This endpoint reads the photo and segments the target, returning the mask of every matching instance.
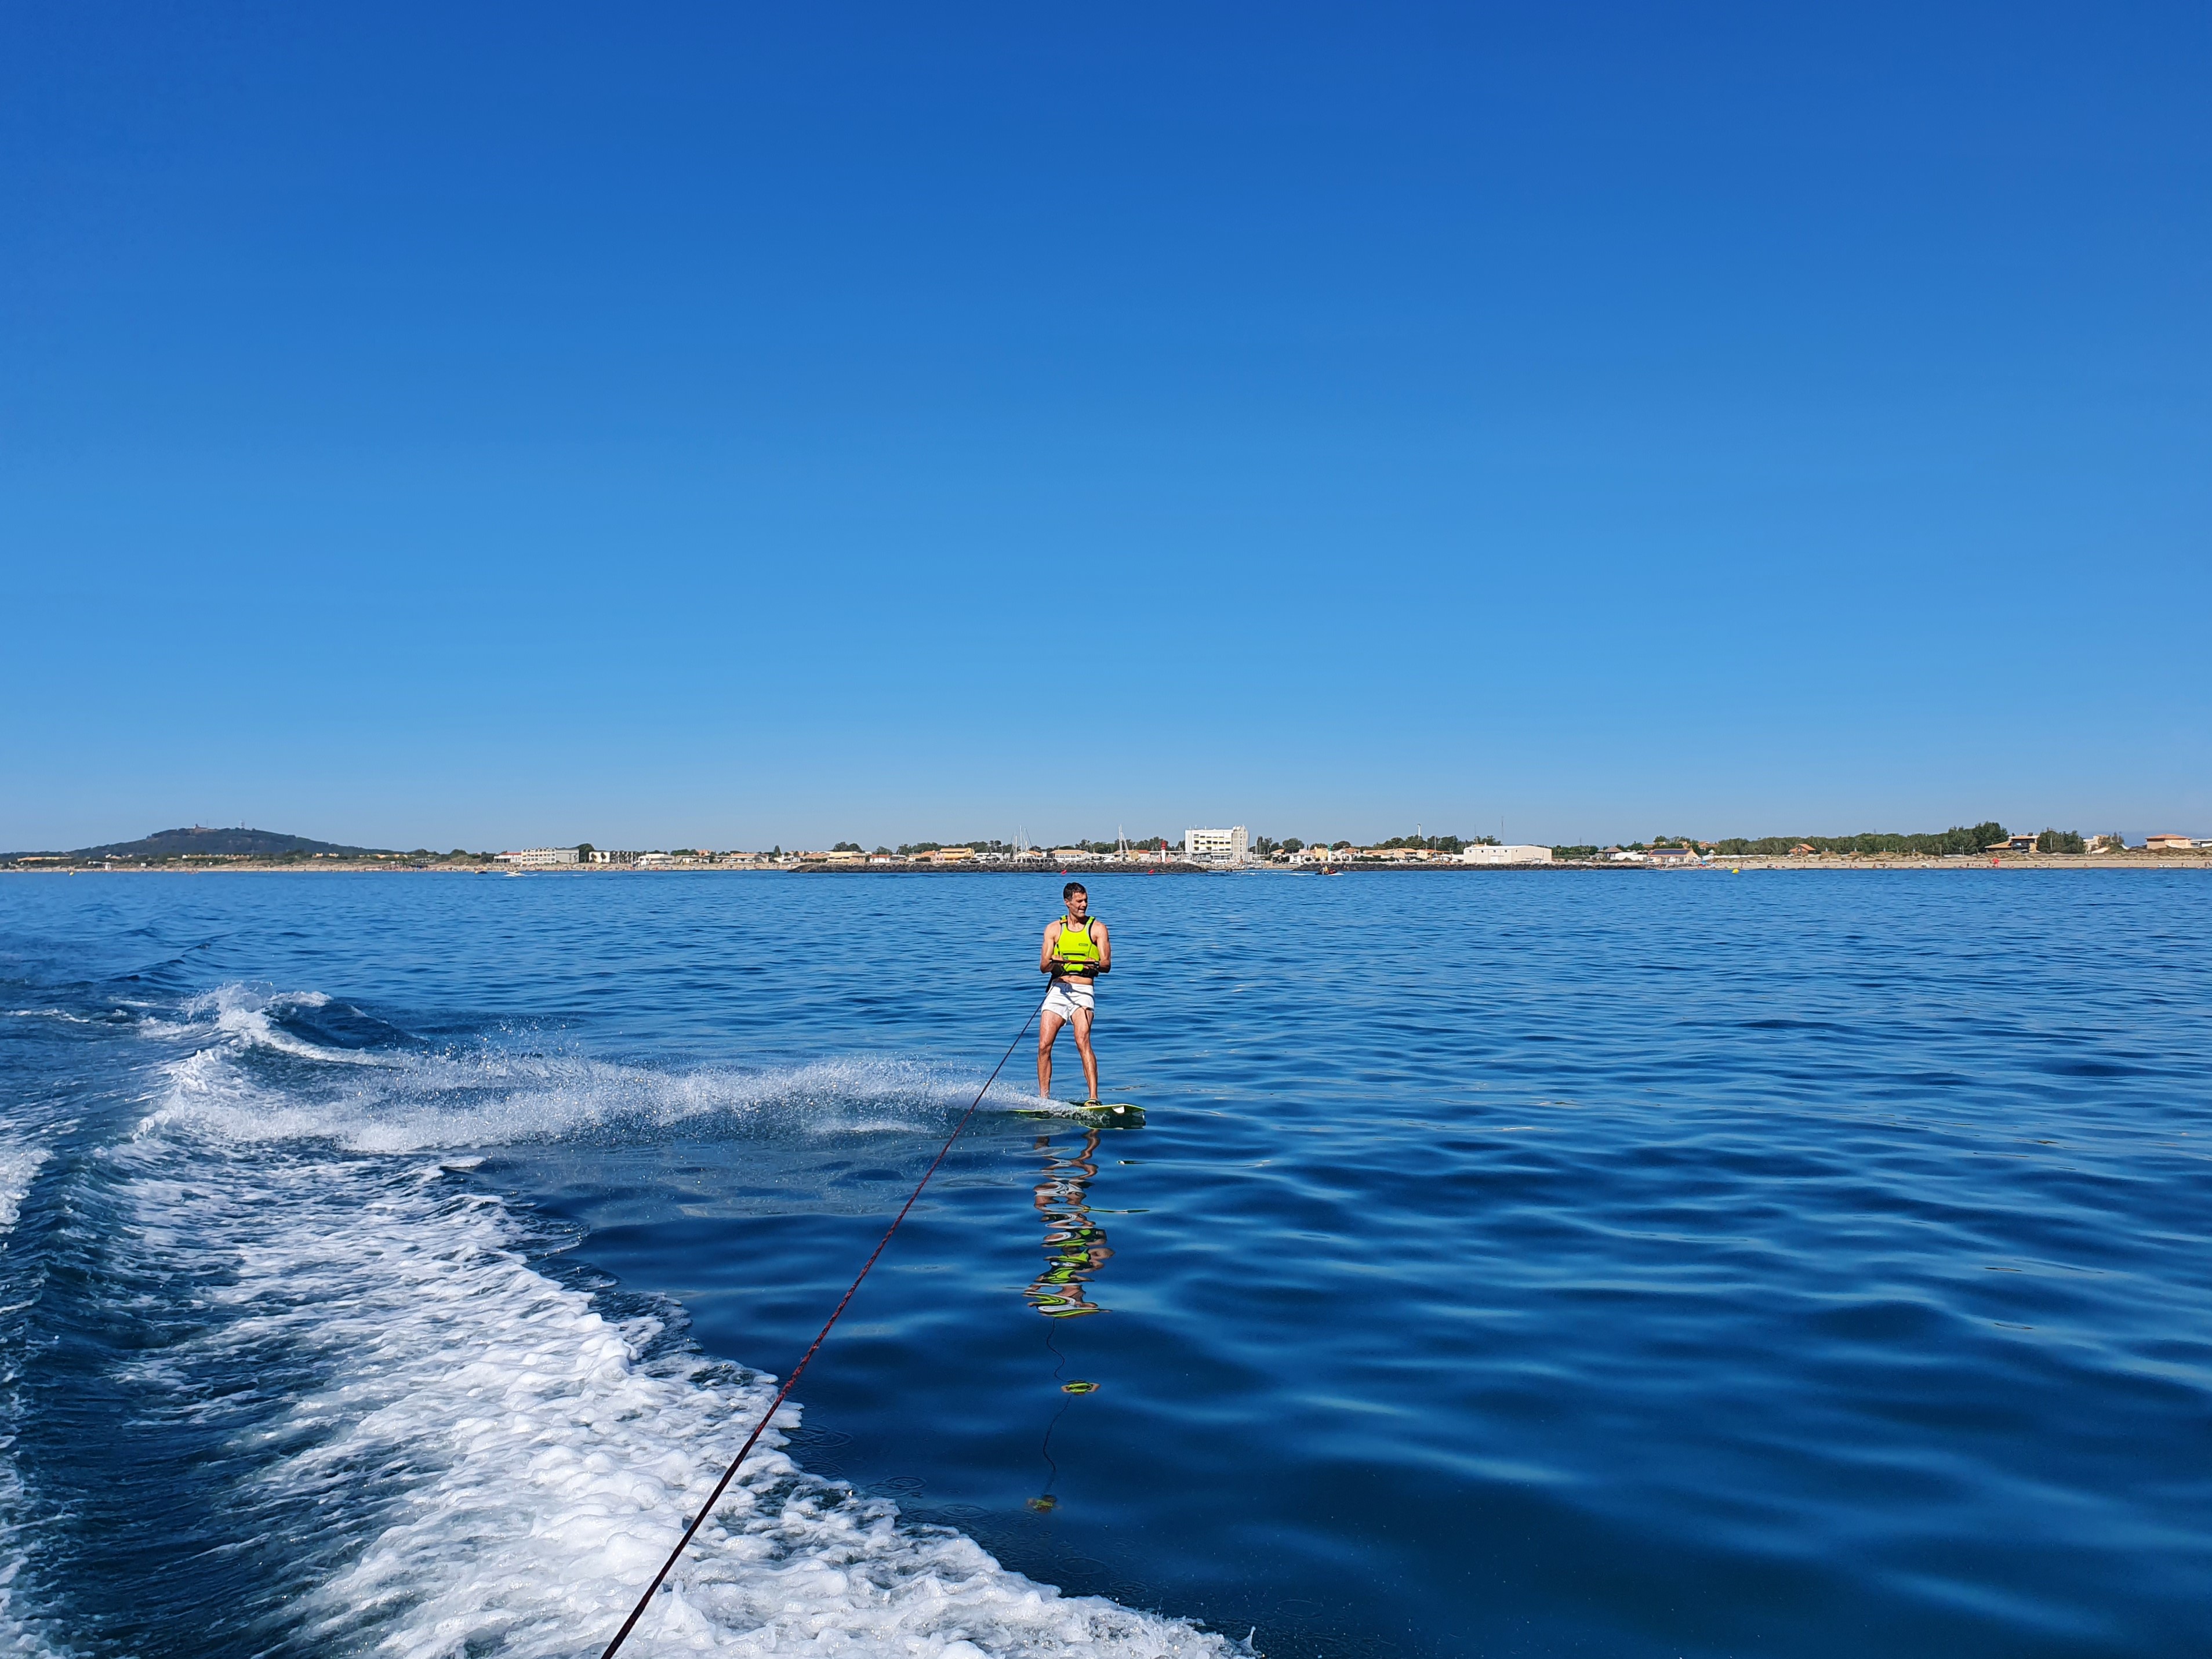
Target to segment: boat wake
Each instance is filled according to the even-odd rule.
[[[392,1655],[405,1659],[597,1655],[774,1395],[774,1378],[705,1359],[647,1313],[628,1318],[534,1267],[526,1219],[457,1173],[471,1161],[425,1156],[439,1149],[638,1125],[770,1117],[839,1126],[939,1115],[957,1093],[954,1080],[925,1066],[848,1061],[773,1075],[668,1077],[572,1057],[345,1051],[285,1027],[287,1011],[317,1006],[230,990],[155,1033],[174,1047],[132,1137],[112,1151],[122,1231],[140,1267],[193,1285],[203,1322],[186,1339],[126,1364],[126,1384],[179,1428],[213,1437],[222,1454],[203,1464],[272,1605],[240,1633],[262,1650]],[[900,1659],[1224,1655],[1237,1650],[1218,1636],[1099,1598],[1072,1597],[1008,1571],[961,1532],[905,1519],[894,1504],[807,1473],[784,1449],[799,1408],[787,1404],[625,1647],[635,1655],[900,1656]]]
[[[229,987],[191,1006],[198,1019],[145,1024],[149,1037],[195,1045],[168,1073],[169,1085],[143,1125],[143,1133],[186,1131],[235,1143],[325,1141],[349,1152],[396,1153],[617,1136],[625,1140],[672,1131],[696,1135],[823,1134],[944,1126],[975,1097],[975,1076],[918,1060],[870,1055],[831,1059],[781,1069],[665,1071],[567,1053],[530,1052],[488,1043],[457,1049],[342,1048],[302,1036],[286,1023],[289,1016],[327,1006],[326,998]],[[1038,1103],[1011,1085],[995,1084],[986,1102],[1004,1110],[1032,1108]]]

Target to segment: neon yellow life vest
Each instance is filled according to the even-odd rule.
[[[1089,919],[1079,922],[1071,916],[1064,915],[1054,945],[1054,954],[1062,961],[1064,975],[1094,975],[1101,957],[1100,949],[1089,933]]]

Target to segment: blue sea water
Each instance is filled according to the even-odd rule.
[[[1090,884],[1116,941],[1097,1030],[1107,1097],[1142,1109],[1109,1125],[1036,1107],[1025,1044],[802,1382],[782,1441],[752,1462],[627,1650],[642,1655],[1592,1655],[2176,1656],[2212,1650],[2212,884],[2187,872],[1102,876]],[[86,1656],[594,1656],[1040,994],[1034,953],[1059,878],[322,876],[11,878],[0,901],[0,1652]]]

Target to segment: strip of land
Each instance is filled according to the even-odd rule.
[[[1879,854],[1717,857],[1673,865],[1593,859],[1525,864],[1472,864],[1453,860],[1400,861],[1370,860],[1328,866],[1222,866],[1178,860],[1121,863],[1105,860],[953,864],[896,861],[873,864],[735,864],[699,860],[623,865],[572,865],[522,870],[489,862],[412,859],[404,854],[360,859],[319,856],[308,862],[204,856],[164,862],[77,862],[58,858],[0,862],[0,875],[288,873],[378,874],[419,873],[567,879],[608,878],[704,873],[855,878],[890,875],[953,878],[1062,873],[1097,877],[1159,875],[1270,874],[1304,878],[1338,875],[1406,874],[1497,876],[1601,872],[1661,875],[1688,871],[1754,872],[1909,870],[1988,871],[2212,870],[2212,852],[2158,854],[2131,853],[2094,855],[2009,854],[1986,856],[1922,857]]]
[[[603,852],[588,843],[498,853],[366,848],[252,829],[177,828],[126,842],[64,852],[0,854],[0,873],[305,872],[604,876],[708,872],[839,876],[1076,873],[1175,875],[1262,872],[1320,876],[1386,872],[1666,872],[1675,871],[2190,869],[2212,868],[2212,843],[2177,836],[2152,836],[2144,848],[2127,848],[2117,834],[2087,837],[2068,831],[2014,835],[1996,821],[1931,835],[1703,842],[1679,836],[1624,847],[1502,845],[1487,838],[1407,836],[1366,846],[1244,840],[1244,832],[1191,831],[1181,852],[1163,838],[1035,848],[993,842],[948,846],[930,842],[868,853],[849,842],[828,850]]]

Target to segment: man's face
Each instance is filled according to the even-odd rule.
[[[1079,890],[1067,896],[1066,904],[1070,915],[1079,921],[1085,917],[1087,908],[1087,892]]]

